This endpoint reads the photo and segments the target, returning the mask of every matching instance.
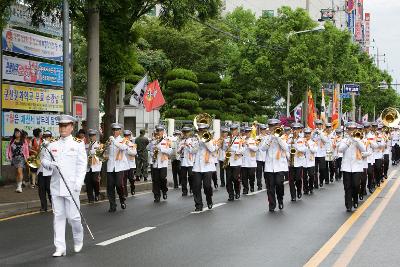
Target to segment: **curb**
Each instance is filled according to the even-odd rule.
[[[40,200],[35,200],[31,201],[23,202],[0,204],[0,220],[8,217],[13,216],[39,211],[41,206]],[[150,181],[146,182],[135,183],[135,189],[136,193],[146,191],[152,190],[152,182]],[[80,199],[81,203],[87,203],[88,201],[86,193],[80,193]],[[107,199],[106,189],[102,189],[104,190],[100,190],[100,200],[104,200]],[[129,183],[128,186],[129,188]]]

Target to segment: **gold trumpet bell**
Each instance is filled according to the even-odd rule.
[[[197,128],[198,130],[198,123],[203,123],[208,124],[211,128],[212,118],[208,113],[201,113],[197,115],[196,116],[194,119],[193,124],[196,130]]]
[[[385,108],[382,112],[380,118],[383,124],[387,127],[393,127],[398,125],[400,121],[400,113],[396,110],[398,109],[391,107],[387,107],[389,108]]]

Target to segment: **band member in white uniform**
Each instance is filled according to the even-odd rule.
[[[359,200],[363,200],[364,196],[368,195],[367,194],[366,190],[367,182],[368,161],[368,157],[372,155],[372,152],[367,150],[366,145],[367,147],[368,141],[368,140],[365,134],[364,133],[364,126],[362,125],[357,125],[357,130],[362,133],[362,136],[361,140],[364,145],[366,149],[362,154],[363,168],[363,172],[361,178],[359,196]]]
[[[312,131],[310,128],[306,128],[304,131],[305,147],[306,145],[305,156],[305,164],[303,168],[303,181],[304,193],[305,195],[312,194],[315,183],[314,184],[315,168],[315,155],[317,151],[317,146],[316,142],[313,141],[311,137]]]
[[[258,149],[256,153],[257,168],[256,169],[257,190],[262,190],[262,180],[264,172],[266,154],[265,152]],[[259,124],[259,136],[256,137],[256,140],[257,146],[260,146],[265,138],[267,138],[267,126],[263,124]]]
[[[335,137],[333,143],[332,142],[333,153],[335,161],[335,180],[337,181],[341,180],[342,176],[342,172],[341,168],[343,153],[339,152],[338,149],[338,144],[341,142],[343,133],[341,129],[336,129],[335,132]]]
[[[125,151],[128,162],[129,169],[125,170],[124,173],[124,193],[126,198],[128,195],[127,182],[129,179],[130,185],[130,189],[131,195],[135,195],[135,179],[134,175],[136,167],[136,160],[135,158],[137,154],[137,150],[136,148],[137,146],[132,138],[132,132],[129,130],[125,130],[123,131],[124,137],[124,142],[128,147],[129,148]]]
[[[41,203],[41,207],[40,211],[43,212],[47,212],[48,208],[46,195],[46,193],[49,200],[49,201],[51,205],[51,201],[50,182],[53,169],[48,169],[43,167],[43,164],[41,164],[38,169],[37,173],[38,179],[38,192]],[[41,144],[41,145],[46,144],[47,144],[51,141],[52,137],[52,132],[48,130],[47,130],[43,132],[43,140]],[[43,155],[46,151],[43,147],[39,149],[40,153],[39,157],[42,161]]]
[[[317,120],[316,119],[315,124],[317,128],[314,132],[313,136],[313,140],[317,143],[318,149],[317,151],[315,161],[316,159],[315,168],[315,181],[314,186],[317,190],[318,188],[318,182],[320,187],[322,187],[325,180],[325,183],[329,183],[327,166],[325,158],[326,156],[326,145],[329,141],[329,139],[326,134],[323,130],[323,124],[321,120]]]
[[[376,132],[375,136],[376,144],[377,144],[375,148],[373,148],[373,152],[375,159],[375,166],[374,171],[375,183],[377,187],[380,187],[380,184],[384,182],[383,173],[383,152],[385,148],[386,144],[384,137],[381,131],[382,127],[383,126],[376,124],[378,123],[372,123],[373,128],[377,129]]]
[[[121,126],[117,123],[112,123],[111,126],[113,134],[108,141],[109,145],[108,145],[106,154],[108,155],[107,170],[107,193],[110,205],[109,212],[115,212],[117,207],[115,197],[115,189],[117,192],[119,197],[120,203],[122,209],[126,209],[125,198],[123,187],[123,181],[124,171],[128,170],[129,166],[128,161],[126,157],[126,151],[128,148],[121,135]]]
[[[342,164],[343,176],[343,180],[345,195],[345,205],[348,212],[351,212],[353,207],[356,209],[358,206],[358,197],[360,185],[361,177],[363,173],[364,163],[362,157],[362,153],[366,151],[365,146],[361,140],[352,135],[356,128],[356,123],[350,123],[346,126],[347,128],[348,136],[342,140],[339,145],[339,152],[343,152],[343,160]]]
[[[397,125],[393,127],[393,130],[391,134],[391,138],[392,156],[392,165],[397,165],[400,159],[400,139],[399,126]]]
[[[271,134],[270,138],[264,140],[264,141],[260,148],[261,150],[266,151],[265,172],[264,176],[267,187],[267,191],[269,204],[269,211],[272,212],[276,209],[276,201],[278,199],[279,209],[283,209],[284,184],[284,177],[286,172],[288,172],[288,163],[286,154],[290,151],[287,144],[278,134],[274,133],[276,129],[281,127],[280,121],[277,119],[269,119],[268,123]]]
[[[325,131],[327,138],[328,136],[328,141],[325,145],[326,149],[326,157],[325,157],[327,168],[327,174],[328,176],[326,177],[328,181],[327,183],[331,182],[331,184],[334,180],[335,170],[335,162],[333,154],[333,149],[332,144],[335,138],[335,133],[332,128],[332,124],[330,123],[326,123],[325,126]]]
[[[212,174],[216,169],[215,162],[212,158],[211,154],[217,150],[217,145],[212,139],[209,141],[203,139],[202,136],[208,129],[210,125],[202,123],[198,123],[198,140],[195,141],[194,146],[195,156],[193,170],[193,193],[195,204],[195,211],[202,211],[203,207],[201,188],[203,187],[206,198],[208,209],[212,209],[213,205],[212,197],[213,191],[211,184]]]
[[[88,133],[90,142],[85,145],[88,157],[88,165],[85,180],[86,189],[89,203],[93,203],[95,201],[99,201],[100,189],[100,174],[102,166],[102,162],[96,157],[96,150],[100,147],[100,143],[97,140],[97,130],[89,129]]]
[[[289,149],[289,184],[291,197],[291,201],[296,201],[296,197],[301,200],[302,194],[303,167],[305,166],[305,157],[306,147],[304,138],[300,137],[300,133],[302,128],[302,124],[298,123],[292,123],[292,134],[288,141]]]
[[[193,147],[194,139],[191,133],[192,129],[186,126],[182,128],[183,137],[179,144],[178,149],[178,154],[180,158],[181,162],[181,174],[180,172],[182,191],[182,196],[188,196],[188,190],[187,185],[189,182],[190,191],[192,191],[193,181],[193,173],[192,173],[194,161],[194,154]]]
[[[229,129],[226,127],[221,127],[221,135],[220,139],[218,153],[218,162],[220,173],[220,179],[221,183],[220,185],[221,187],[225,187],[225,170],[223,167],[223,163],[225,159],[225,151],[223,150],[223,146],[225,142],[227,142],[228,135],[229,133]]]
[[[250,136],[252,131],[252,127],[245,127],[245,138],[243,141],[243,149],[244,147],[243,156],[242,173],[243,195],[247,195],[249,191],[249,183],[250,185],[250,192],[254,192],[255,180],[255,174],[257,165],[256,158],[256,152],[258,151],[258,147],[255,140]]]
[[[173,136],[168,139],[171,141],[172,154],[171,152],[171,165],[173,178],[174,188],[175,189],[179,188],[179,185],[181,185],[180,169],[181,163],[181,159],[178,154],[178,148],[181,138],[182,132],[178,130],[173,131]]]
[[[75,118],[69,115],[61,115],[58,120],[59,126],[60,139],[49,144],[48,149],[54,157],[54,162],[48,150],[43,155],[42,163],[44,168],[53,169],[52,173],[50,189],[52,197],[52,205],[54,217],[54,243],[56,250],[52,257],[66,256],[65,230],[66,220],[71,225],[74,243],[74,252],[80,252],[83,245],[83,229],[80,214],[73,201],[73,196],[79,208],[80,204],[79,195],[84,181],[87,165],[87,157],[84,143],[76,138],[73,138],[71,134],[74,128]],[[72,196],[69,192],[61,177],[60,172],[62,173],[66,183],[71,190]]]
[[[390,131],[386,132],[383,132],[383,138],[386,143],[383,154],[383,176],[386,180],[388,177],[388,171],[390,163],[391,141],[391,135]]]

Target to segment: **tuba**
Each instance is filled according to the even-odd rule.
[[[388,107],[383,110],[380,116],[380,118],[383,124],[387,127],[393,127],[399,124],[400,120],[400,114],[397,110],[397,109],[392,107]]]
[[[211,126],[212,121],[212,117],[207,113],[201,113],[195,116],[193,123],[194,127],[198,130],[198,123],[203,123],[208,125]],[[211,132],[209,131],[207,131],[197,138],[204,143],[211,141],[212,137],[213,137]]]

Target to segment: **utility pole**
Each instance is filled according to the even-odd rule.
[[[290,87],[291,85],[289,80],[287,83],[287,105],[286,116],[289,117],[290,117]]]
[[[118,119],[118,123],[123,126],[124,126],[124,106],[125,88],[125,79],[123,79],[120,84],[119,95],[119,106]]]
[[[310,10],[310,0],[306,0],[306,10],[309,14]]]
[[[356,113],[355,98],[355,93],[351,93],[352,109],[352,121],[354,122],[356,121],[355,117],[356,119]]]
[[[99,129],[99,96],[100,82],[99,59],[99,13],[98,0],[89,0],[88,21],[88,71],[87,108],[87,125],[89,129]]]
[[[64,96],[64,112],[67,114],[71,114],[71,97],[70,76],[70,63],[69,42],[70,40],[69,35],[69,5],[68,0],[63,0],[63,74]]]

